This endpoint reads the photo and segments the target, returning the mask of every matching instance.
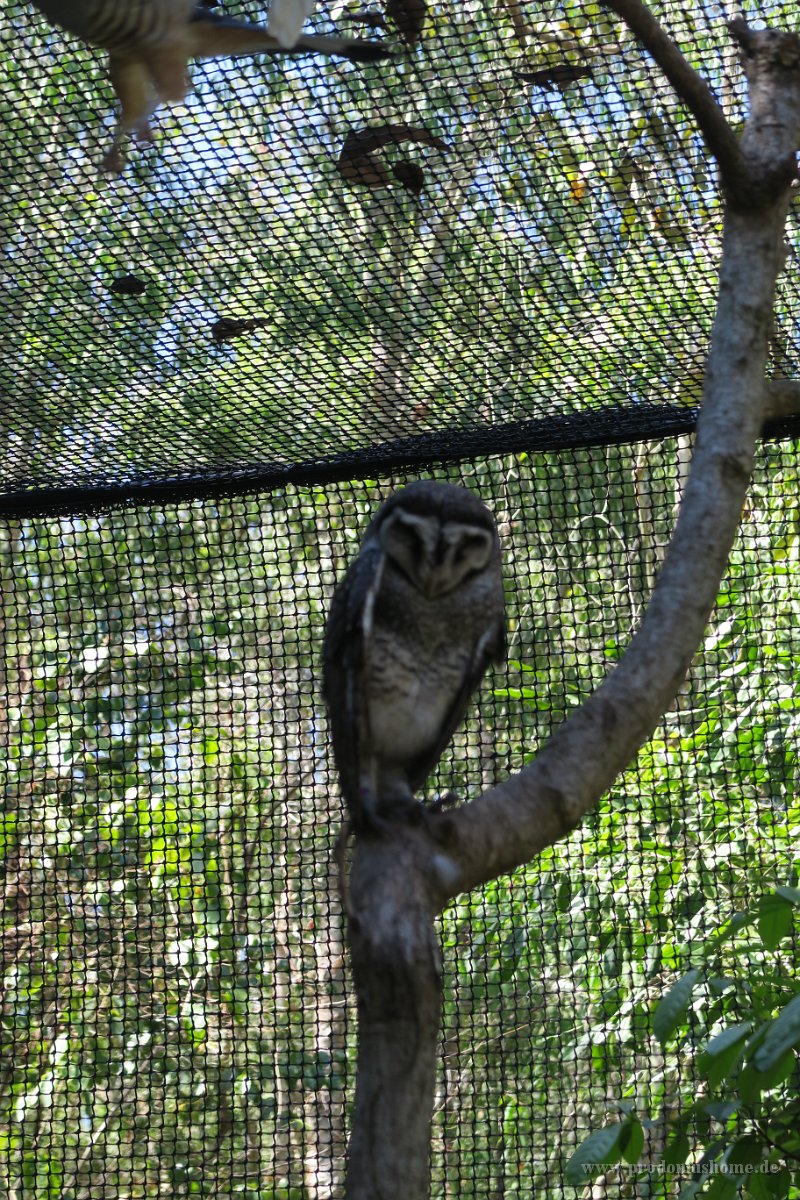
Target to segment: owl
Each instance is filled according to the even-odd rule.
[[[323,655],[323,689],[330,716],[334,757],[356,833],[385,833],[391,820],[413,820],[424,813],[414,797],[436,765],[467,709],[471,697],[490,663],[505,657],[505,628],[500,545],[494,518],[482,501],[466,489],[446,483],[419,481],[390,495],[367,528],[360,551],[334,593],[327,624]]]

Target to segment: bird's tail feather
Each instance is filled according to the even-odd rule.
[[[302,35],[293,48],[284,48],[261,26],[242,22],[203,10],[197,12],[190,25],[192,58],[208,58],[260,53],[297,55],[312,53],[347,58],[353,61],[366,62],[376,61],[389,56],[390,52],[381,42],[321,35]]]

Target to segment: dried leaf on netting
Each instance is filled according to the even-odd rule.
[[[448,148],[445,142],[425,128],[401,124],[389,124],[350,132],[346,138],[336,165],[339,173],[347,181],[374,188],[392,186],[392,176],[411,191],[419,183],[420,191],[422,170],[417,164],[408,163],[405,165],[413,170],[401,170],[399,176],[394,166],[391,171],[378,159],[373,156],[375,151],[389,145],[413,142],[431,146],[443,150]]]
[[[427,5],[426,0],[387,0],[386,9],[386,14],[390,21],[395,25],[402,40],[410,44],[415,44],[420,36],[427,12]]]
[[[347,154],[347,140],[336,165],[337,170],[342,177],[349,182],[374,188],[389,187],[392,182],[389,172],[381,161],[373,158],[370,153],[358,155],[352,154]]]
[[[391,173],[404,189],[419,197],[423,189],[425,176],[422,167],[417,163],[407,160],[401,160],[391,166]]]
[[[219,319],[211,326],[211,334],[216,344],[221,344],[234,339],[246,333],[268,325],[269,321],[265,318],[228,318],[224,317]]]
[[[570,84],[584,78],[591,77],[593,71],[589,66],[560,63],[552,67],[532,72],[516,71],[514,76],[536,87],[540,87],[550,91],[564,90]]]
[[[588,188],[588,180],[584,174],[578,172],[569,174],[569,181],[571,198],[577,203],[581,203],[585,198]]]
[[[109,290],[116,295],[125,296],[140,296],[146,289],[147,285],[146,281],[138,277],[131,273],[115,278],[109,285]]]
[[[667,207],[660,205],[655,205],[650,210],[649,219],[652,229],[662,236],[670,243],[676,245],[690,244],[691,239],[691,231],[686,225],[675,219],[674,213]]]
[[[339,23],[350,23],[361,24],[373,30],[378,29],[387,30],[387,22],[383,14],[373,11],[360,11],[348,14],[342,14],[339,18]]]

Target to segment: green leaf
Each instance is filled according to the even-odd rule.
[[[694,967],[677,981],[656,1008],[653,1017],[653,1031],[662,1045],[667,1041],[684,1021],[693,992],[701,973]]]
[[[620,1143],[625,1125],[617,1123],[595,1131],[588,1136],[574,1152],[566,1166],[566,1177],[569,1182],[576,1185],[587,1183],[619,1160],[620,1154]]]
[[[761,897],[758,906],[757,928],[762,941],[766,949],[771,950],[776,948],[779,944],[792,930],[794,914],[794,906],[791,901],[776,894]]]
[[[771,1196],[776,1200],[785,1200],[789,1195],[789,1190],[791,1186],[791,1174],[788,1168],[784,1168],[775,1175],[769,1175],[767,1178]]]
[[[764,1145],[761,1139],[753,1134],[748,1134],[735,1141],[725,1159],[727,1166],[748,1168],[760,1164],[764,1156]],[[741,1173],[736,1174],[741,1178]]]
[[[748,1021],[727,1027],[711,1039],[705,1048],[704,1053],[713,1058],[727,1051],[730,1046],[736,1044],[747,1036],[752,1028],[752,1022]]]
[[[786,1052],[800,1044],[800,993],[789,1002],[771,1024],[763,1041],[753,1057],[753,1064],[758,1071],[765,1072],[770,1070]]]
[[[794,1054],[790,1049],[766,1071],[759,1071],[753,1064],[748,1064],[743,1068],[738,1081],[738,1092],[742,1102],[748,1106],[754,1105],[758,1100],[762,1092],[771,1090],[777,1087],[788,1078],[794,1068],[795,1058]]]
[[[624,1132],[620,1140],[620,1147],[622,1155],[626,1162],[633,1166],[638,1162],[644,1147],[644,1130],[639,1120],[634,1118],[623,1126]]]
[[[710,1200],[732,1200],[737,1194],[739,1190],[738,1180],[727,1176],[723,1174],[718,1174],[714,1179],[704,1194]]]
[[[739,1101],[733,1100],[712,1101],[703,1102],[703,1107],[707,1114],[720,1123],[725,1123],[737,1110]]]
[[[771,1200],[771,1193],[765,1172],[758,1171],[748,1176],[744,1185],[743,1194],[753,1200]]]
[[[712,1088],[717,1087],[721,1081],[727,1077],[742,1058],[746,1050],[746,1040],[752,1028],[752,1022],[746,1022],[727,1028],[712,1038],[701,1055],[699,1062],[700,1068]]]
[[[691,1148],[689,1140],[684,1132],[681,1131],[674,1134],[667,1146],[664,1155],[664,1162],[669,1165],[677,1165],[685,1162],[688,1157]]]

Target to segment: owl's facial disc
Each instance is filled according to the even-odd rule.
[[[492,556],[493,540],[491,532],[476,525],[451,521],[442,524],[437,516],[422,516],[408,511],[399,506],[387,517],[379,532],[380,541],[387,555],[415,585],[421,593],[431,600],[454,589],[468,576],[485,568]]]
[[[446,522],[442,528],[440,544],[442,548],[442,574],[452,581],[450,586],[454,586],[470,574],[479,572],[487,566],[491,557],[493,548],[493,538],[489,531],[479,526],[456,522]]]

